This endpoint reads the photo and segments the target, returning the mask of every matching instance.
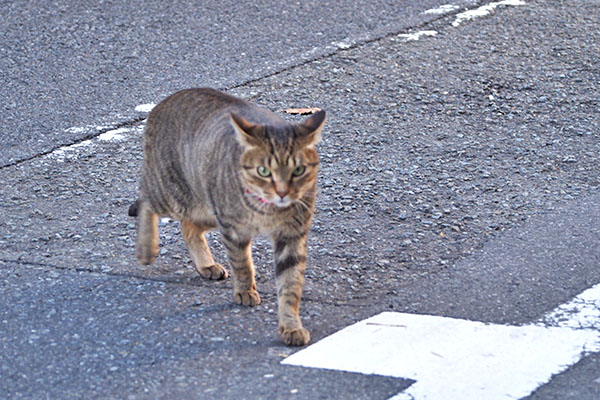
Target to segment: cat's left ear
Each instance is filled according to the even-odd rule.
[[[253,123],[238,115],[232,112],[230,115],[231,124],[234,129],[236,134],[236,138],[240,145],[244,148],[260,146],[260,141],[253,133],[258,126],[258,125]]]
[[[321,137],[321,132],[325,123],[326,119],[326,113],[324,110],[320,110],[308,118],[299,125],[303,133],[301,140],[303,146],[314,146],[320,141]]]

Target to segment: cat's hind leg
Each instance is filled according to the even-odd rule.
[[[197,271],[204,279],[219,280],[226,279],[228,275],[227,271],[221,264],[215,263],[207,243],[205,236],[205,232],[213,227],[205,226],[197,224],[190,220],[183,220],[181,224],[183,238],[189,250]]]
[[[148,265],[152,263],[158,254],[159,237],[158,236],[158,215],[150,209],[150,205],[146,202],[138,200],[136,203],[136,212],[138,219],[138,232],[136,242],[136,255],[140,263],[144,265]]]

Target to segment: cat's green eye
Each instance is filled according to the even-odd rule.
[[[257,173],[262,177],[267,177],[271,176],[271,172],[269,168],[264,166],[259,166],[257,169]]]
[[[304,174],[306,167],[301,165],[295,168],[292,173],[293,176],[298,177]]]

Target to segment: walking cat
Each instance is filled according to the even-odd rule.
[[[150,112],[144,134],[144,158],[139,198],[129,212],[139,218],[136,251],[137,259],[144,265],[152,263],[158,253],[158,216],[181,220],[182,235],[198,272],[203,278],[218,280],[228,278],[228,272],[221,264],[215,263],[205,238],[205,231],[218,228],[227,253],[233,275],[233,301],[246,306],[255,306],[261,303],[254,277],[254,268],[251,256],[251,240],[258,233],[266,234],[273,242],[278,306],[279,330],[286,345],[305,346],[310,340],[309,332],[300,324],[299,311],[307,252],[307,236],[314,209],[319,158],[315,148],[325,121],[325,111],[319,111],[299,124],[288,123],[273,113],[248,102],[211,89],[201,88],[180,91],[165,99]]]

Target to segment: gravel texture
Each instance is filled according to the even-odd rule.
[[[536,215],[554,211],[556,205],[597,189],[600,182],[600,69],[600,34],[597,28],[597,3],[560,3],[533,3],[523,7],[502,9],[503,18],[521,17],[519,24],[489,24],[485,19],[470,21],[467,34],[461,29],[449,28],[447,19],[426,27],[440,32],[436,37],[408,43],[393,36],[281,74],[235,91],[276,109],[292,106],[319,106],[329,111],[328,129],[320,149],[322,156],[322,180],[312,243],[314,257],[324,257],[316,272],[316,284],[327,284],[323,268],[331,274],[342,272],[346,280],[340,298],[371,297],[385,288],[403,287],[407,280],[450,267],[457,260],[482,247],[488,239]],[[539,13],[559,13],[559,24],[539,18]],[[579,33],[589,37],[584,40],[573,40],[575,24]]]

